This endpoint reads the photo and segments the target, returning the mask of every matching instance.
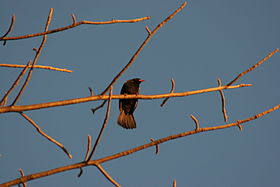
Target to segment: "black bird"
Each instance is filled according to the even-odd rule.
[[[119,102],[119,106],[120,114],[118,118],[117,123],[124,128],[129,129],[137,128],[136,127],[136,122],[134,118],[133,113],[137,106],[138,100],[139,99],[120,99]],[[124,83],[120,93],[123,94],[139,94],[139,87],[140,83],[144,81],[144,80],[137,78],[133,78],[135,79],[128,80]]]

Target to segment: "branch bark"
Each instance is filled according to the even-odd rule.
[[[29,38],[36,37],[44,35],[52,34],[58,32],[59,32],[73,28],[78,26],[81,25],[87,24],[96,25],[112,24],[119,23],[133,23],[141,21],[150,19],[150,17],[143,17],[141,18],[134,19],[128,20],[115,20],[99,22],[92,21],[88,21],[84,20],[85,21],[74,22],[70,25],[63,27],[47,31],[39,33],[29,34],[21,36],[11,37],[0,37],[0,41],[17,40],[21,39],[25,39]]]
[[[109,99],[109,95],[98,95],[96,96],[92,96],[80,98],[71,99],[67,100],[51,102],[37,104],[27,105],[10,106],[0,107],[0,113],[15,112],[20,112],[48,108],[75,104],[101,100],[107,100]],[[239,84],[241,85],[228,86],[216,87],[205,89],[193,91],[189,91],[178,93],[171,93],[155,95],[112,95],[112,100],[115,99],[133,99],[137,98],[138,99],[159,99],[171,97],[181,97],[199,94],[227,89],[232,89],[246,87],[253,86],[250,84]]]
[[[65,72],[69,72],[69,73],[73,72],[73,71],[66,69],[59,68],[48,66],[38,65],[34,65],[33,68],[43,69],[50,70]],[[0,67],[4,67],[19,68],[25,68],[26,66],[26,65],[10,64],[0,64]],[[30,68],[33,66],[29,65],[28,68]]]
[[[93,166],[99,165],[103,163],[123,157],[137,152],[146,149],[150,147],[183,137],[205,132],[224,129],[240,125],[256,119],[268,114],[280,108],[280,104],[279,104],[261,113],[259,113],[255,115],[242,120],[239,120],[235,122],[217,126],[202,128],[200,128],[197,130],[188,131],[177,134],[176,134],[159,139],[143,145],[112,155],[102,158],[96,160],[92,160],[88,162],[81,162],[74,164],[61,167],[33,174],[24,176],[7,182],[2,184],[0,184],[0,187],[6,187],[22,183],[36,179],[63,172],[75,169],[78,169],[82,167]]]

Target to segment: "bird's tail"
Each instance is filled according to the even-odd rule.
[[[137,128],[136,127],[136,122],[134,118],[133,114],[125,114],[124,110],[123,112],[122,110],[118,118],[117,123],[124,128],[129,129]]]

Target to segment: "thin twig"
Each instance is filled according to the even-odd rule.
[[[75,25],[76,23],[76,18],[74,14],[72,14],[71,17],[72,17],[72,21],[73,21],[72,25]]]
[[[243,126],[242,128],[241,122],[240,124],[238,120],[237,122],[238,124],[237,125],[240,131],[243,131]]]
[[[128,20],[115,20],[99,22],[92,21],[88,21],[84,20],[84,21],[75,22],[70,25],[63,27],[51,30],[39,33],[29,34],[23,36],[9,37],[0,38],[0,42],[2,40],[14,40],[25,39],[33,37],[36,37],[44,35],[52,34],[58,32],[59,32],[70,29],[76,27],[80,25],[86,24],[97,25],[111,24],[120,23],[133,23],[141,21],[150,19],[150,17],[142,17],[144,18],[140,18]],[[74,21],[73,19],[73,15],[72,17],[72,21]]]
[[[25,172],[21,169],[23,168],[20,168],[19,171],[22,177],[25,176],[24,173]],[[27,185],[25,182],[21,184],[23,184],[23,187],[26,187]]]
[[[205,132],[224,129],[236,126],[239,124],[243,124],[261,117],[270,113],[280,108],[280,104],[279,104],[263,112],[245,119],[236,122],[223,125],[203,128],[200,128],[197,132],[196,130],[188,131],[162,138],[154,141],[134,148],[102,158],[96,160],[92,160],[87,163],[85,162],[80,162],[75,164],[64,166],[57,168],[29,175],[9,181],[0,185],[4,186],[10,186],[40,178],[71,170],[83,167],[85,167],[93,165],[95,166],[99,164],[103,163],[123,157],[148,148],[156,145],[157,144],[161,144],[169,141],[188,136],[200,133]]]
[[[16,18],[15,15],[13,15],[11,21],[11,23],[6,33],[1,37],[0,36],[0,40],[4,40],[2,39],[5,38],[12,30],[14,25],[15,19]],[[5,39],[3,45],[6,45],[6,41]]]
[[[226,103],[224,94],[223,90],[219,90],[220,96],[221,96],[222,110],[223,115],[225,123],[226,122],[228,122],[228,117],[226,107]],[[220,78],[216,81],[218,81],[218,86],[222,86],[222,83]]]
[[[173,78],[171,80],[171,88],[170,93],[173,93],[175,88],[175,82]],[[168,100],[170,98],[165,98],[160,106],[163,107]]]
[[[177,187],[176,179],[174,179],[173,182],[173,187]]]
[[[38,133],[39,133],[47,139],[58,146],[59,147],[66,153],[69,158],[72,158],[72,156],[63,145],[51,137],[41,130],[40,126],[39,126],[28,116],[24,113],[23,112],[19,112],[19,114],[25,118],[32,126],[33,124],[33,127],[35,127]]]
[[[32,67],[30,69],[26,79],[23,85],[15,99],[12,104],[13,107],[17,102],[24,91],[28,83],[31,78],[33,70],[33,66],[37,64],[36,63],[41,53],[43,47],[46,41],[47,37],[47,35],[45,35],[44,34],[43,39],[39,48],[36,53],[36,54],[32,63]],[[53,12],[53,8],[51,8],[47,20],[45,27],[45,31],[47,31],[51,21]]]
[[[110,115],[110,111],[112,96],[113,89],[111,86],[110,90],[108,103],[107,108],[107,109],[103,123],[102,127],[98,136],[96,140],[93,148],[90,154],[86,160],[86,162],[89,162],[93,155],[97,147],[98,143],[99,143],[105,128]]]
[[[196,127],[195,129],[196,131],[200,130],[200,128],[199,123],[197,119],[194,115],[190,115],[190,116],[195,123]]]
[[[88,139],[87,144],[87,150],[84,160],[85,162],[87,160],[91,149],[91,137],[92,136],[88,135],[88,137],[87,141]],[[79,171],[78,177],[81,177],[82,173],[83,175],[83,170],[84,169],[80,168],[80,173]]]
[[[149,28],[147,27],[149,26],[145,26],[145,28],[149,35],[151,34],[151,32]]]
[[[100,109],[106,104],[107,100],[104,100],[100,105],[94,108],[91,108],[92,113],[95,114],[96,111]]]
[[[94,96],[94,93],[91,87],[88,87],[88,88],[90,92],[90,96]]]
[[[38,65],[34,65],[33,68],[44,69],[58,71],[64,72],[68,72],[70,73],[74,71],[72,71],[67,69],[63,69],[49,66]],[[4,67],[19,68],[25,68],[26,66],[26,65],[10,64],[0,64],[0,67]],[[33,66],[29,65],[28,68],[30,68]]]
[[[135,53],[130,60],[126,66],[118,73],[107,87],[101,94],[102,95],[104,95],[110,88],[110,87],[114,85],[115,83],[121,76],[132,64],[138,56],[144,47],[157,31],[161,28],[171,19],[186,6],[187,3],[185,1],[182,5],[169,16],[159,24],[157,26],[147,37],[144,42],[143,42]]]
[[[71,99],[60,101],[51,102],[35,104],[28,105],[8,106],[0,107],[0,113],[15,112],[34,110],[36,110],[46,108],[62,106],[88,102],[93,101],[103,100],[107,101],[110,97],[107,95],[99,95],[95,96],[92,96],[80,98]],[[253,86],[250,84],[239,84],[241,85],[227,86],[217,87],[199,90],[194,91],[190,91],[178,93],[171,93],[155,95],[112,95],[112,99],[160,99],[170,97],[182,97],[199,94],[217,91],[225,89],[232,89],[246,87]]]
[[[232,85],[234,83],[240,78],[249,72],[253,70],[259,66],[268,59],[280,50],[278,48],[273,51],[274,52],[269,53],[266,57],[261,60],[256,64],[251,67],[245,71],[241,73],[233,80],[229,83],[226,85],[228,86]]]
[[[158,143],[156,146],[155,144],[156,150],[155,154],[156,152],[156,155],[160,155],[159,154],[160,149]],[[150,139],[152,142],[155,141],[153,138],[150,138]]]
[[[102,165],[97,164],[96,166],[107,179],[113,184],[117,187],[121,187],[121,185],[119,185],[106,171],[100,166]]]
[[[18,84],[20,80],[27,70],[32,61],[29,61],[22,71],[21,72],[11,87],[6,94],[5,94],[0,103],[0,106],[2,106],[6,105],[7,100],[9,95],[10,95],[12,91]]]

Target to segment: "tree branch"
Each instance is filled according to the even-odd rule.
[[[269,53],[266,57],[259,61],[259,62],[248,69],[241,73],[233,80],[229,83],[226,85],[228,86],[232,85],[234,83],[243,76],[249,72],[260,66],[260,65],[271,57],[280,50],[277,48],[273,51],[274,52]]]
[[[102,158],[96,160],[92,160],[87,163],[86,162],[82,162],[57,168],[37,173],[18,178],[7,182],[0,185],[1,187],[5,187],[10,186],[40,178],[51,175],[71,170],[89,166],[94,165],[94,166],[113,160],[120,158],[148,148],[150,147],[183,137],[205,132],[224,129],[240,125],[256,119],[268,114],[271,112],[276,110],[280,108],[280,104],[279,104],[263,112],[242,120],[239,120],[233,123],[217,126],[203,128],[199,128],[199,130],[195,130],[183,132],[178,134],[176,134],[159,139],[151,142],[131,149],[112,155]]]
[[[38,65],[34,65],[33,68],[43,69],[50,70],[65,72],[69,72],[70,73],[74,71],[72,71],[67,69],[63,69],[49,66]],[[10,64],[0,64],[0,67],[4,67],[19,68],[25,68],[26,66],[26,65]],[[28,68],[30,68],[33,66],[29,65]]]
[[[113,89],[111,86],[110,91],[109,98],[108,102],[107,109],[103,123],[102,127],[98,136],[96,140],[93,148],[90,154],[86,160],[86,162],[89,162],[93,155],[96,149],[98,144],[99,144],[101,138],[107,123],[110,115],[111,102]]]
[[[51,137],[41,130],[41,129],[32,119],[22,112],[19,112],[19,114],[25,118],[32,126],[33,124],[33,127],[35,127],[38,133],[39,133],[51,142],[55,144],[63,150],[71,160],[72,156],[63,145]]]
[[[119,185],[106,171],[100,166],[102,165],[97,164],[96,166],[103,175],[113,184],[117,187],[121,187],[121,185]]]
[[[60,106],[71,105],[75,104],[101,100],[108,100],[110,96],[106,95],[96,95],[98,96],[94,96],[79,98],[60,101],[51,102],[43,103],[38,104],[26,105],[8,106],[0,107],[0,113],[15,112],[27,111],[32,110],[36,110],[46,108],[56,107]],[[250,84],[239,84],[241,85],[227,86],[217,87],[199,90],[194,91],[190,91],[178,93],[171,93],[155,95],[112,95],[112,99],[147,99],[151,100],[152,99],[159,99],[171,97],[181,97],[199,94],[227,89],[232,89],[253,86]]]
[[[18,84],[20,80],[27,70],[29,66],[32,62],[33,61],[29,61],[22,71],[21,72],[11,87],[6,94],[5,94],[0,103],[0,106],[2,106],[6,105],[7,100],[9,95],[10,95],[12,91]]]
[[[224,94],[222,90],[219,91],[221,97],[222,109],[222,111],[225,123],[226,122],[228,122],[228,117],[226,107],[226,103]],[[221,79],[216,80],[218,81],[218,86],[222,86],[222,84]]]
[[[15,15],[13,15],[11,21],[11,23],[6,33],[1,37],[0,36],[0,40],[1,40],[9,34],[12,30],[14,25],[15,19],[16,18]],[[5,39],[3,45],[6,45],[6,41]]]
[[[47,39],[47,35],[44,35],[42,41],[38,50],[36,50],[36,54],[33,61],[30,69],[26,79],[23,85],[15,99],[12,104],[12,106],[15,105],[24,91],[28,83],[31,78],[33,70],[33,66],[36,65],[38,59],[41,53],[43,47]],[[47,21],[45,27],[45,31],[47,31],[51,21],[53,12],[53,10],[51,7]]]
[[[81,25],[87,24],[96,25],[112,24],[119,23],[133,23],[141,21],[150,19],[150,17],[146,17],[134,19],[128,20],[115,20],[99,22],[91,21],[86,21],[86,20],[78,22],[77,23],[75,19],[73,19],[73,15],[72,17],[73,23],[70,25],[63,27],[47,31],[39,33],[29,34],[23,36],[9,37],[2,37],[1,36],[0,41],[2,40],[4,41],[11,40],[28,39],[26,38],[36,37],[44,35],[52,34],[58,32],[59,32],[73,28],[78,26]]]

